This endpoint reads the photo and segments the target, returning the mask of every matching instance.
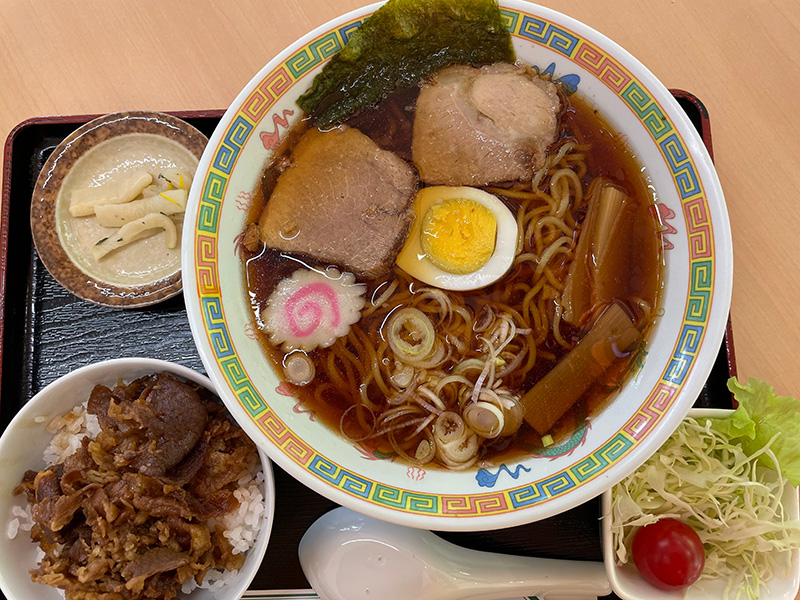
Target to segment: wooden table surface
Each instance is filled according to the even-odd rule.
[[[541,3],[577,18],[612,38],[644,63],[668,87],[692,91],[707,105],[711,118],[716,164],[728,204],[734,241],[735,271],[732,310],[739,375],[766,379],[782,394],[800,395],[800,366],[793,363],[800,354],[800,232],[800,196],[797,182],[800,159],[800,44],[800,1],[791,0],[545,0]],[[271,57],[305,32],[346,11],[359,7],[364,0],[0,0],[0,134],[4,138],[18,122],[33,116],[99,113],[133,109],[169,110],[226,108],[245,84]]]

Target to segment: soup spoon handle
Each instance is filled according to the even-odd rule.
[[[299,559],[306,577],[322,600],[493,600],[523,595],[536,595],[546,599],[590,597],[609,594],[611,589],[602,563],[522,557],[475,551],[456,546],[427,531],[400,526],[371,518],[345,508],[338,508],[320,517],[307,531],[299,544]]]

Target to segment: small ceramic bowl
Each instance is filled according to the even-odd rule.
[[[40,469],[45,466],[43,451],[54,436],[45,429],[52,418],[68,412],[88,398],[93,387],[98,384],[113,386],[121,379],[128,382],[148,374],[166,371],[188,381],[199,385],[213,392],[214,388],[206,377],[178,364],[146,358],[122,358],[96,363],[76,370],[54,381],[33,397],[20,411],[8,426],[0,439],[0,521],[3,533],[0,537],[0,588],[8,600],[26,600],[32,598],[43,600],[63,600],[63,593],[58,589],[32,582],[29,571],[37,566],[39,547],[31,541],[27,531],[20,530],[12,540],[8,536],[7,525],[12,519],[12,507],[20,505],[20,496],[14,496],[13,492],[28,469]],[[240,598],[256,574],[266,551],[272,525],[275,494],[271,463],[263,452],[259,452],[265,478],[263,488],[266,508],[259,534],[253,547],[249,550],[238,576],[219,590],[195,589],[188,597],[192,600],[231,600]]]
[[[178,232],[178,244],[173,248],[167,248],[165,231],[135,241],[98,259],[92,253],[93,247],[117,234],[118,229],[100,225],[95,215],[73,217],[69,210],[72,193],[77,190],[102,186],[145,171],[155,174],[168,168],[193,174],[208,140],[204,135],[188,123],[168,114],[144,111],[110,113],[86,123],[62,141],[46,161],[35,184],[31,205],[31,228],[37,251],[46,268],[61,285],[80,298],[105,306],[125,308],[147,306],[175,296],[182,288],[180,269],[180,236],[183,220],[182,215],[172,215]]]
[[[616,563],[611,530],[611,516],[612,490],[607,490],[602,497],[602,535],[604,560],[607,576],[615,593],[624,600],[722,600],[724,587],[728,582],[723,580],[711,581],[704,580],[684,590],[661,590],[648,583],[639,573],[632,561],[618,567]],[[787,577],[774,577],[766,582],[759,597],[763,599],[776,600],[794,600],[800,586],[800,551],[793,549],[791,558],[792,572]],[[800,501],[797,488],[787,485],[782,500],[789,519],[798,519],[800,515]],[[732,410],[716,409],[691,409],[687,415],[691,418],[723,418],[730,414]]]

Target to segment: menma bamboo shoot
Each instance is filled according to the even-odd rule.
[[[631,259],[631,232],[636,206],[621,188],[609,182],[603,182],[591,200],[580,233],[573,260],[565,282],[561,303],[564,309],[563,320],[573,325],[579,325],[584,317],[597,305],[624,297],[625,285],[621,275],[627,272]]]
[[[566,356],[524,395],[521,401],[525,411],[525,420],[541,435],[546,434],[552,427],[608,368],[631,353],[640,344],[641,336],[630,316],[619,303],[612,303],[596,320],[590,330]]]

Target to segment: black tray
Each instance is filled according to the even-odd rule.
[[[67,292],[50,276],[37,256],[31,238],[29,218],[32,187],[45,160],[62,139],[94,115],[37,118],[23,122],[12,131],[5,145],[2,208],[0,229],[0,431],[4,430],[17,411],[44,386],[78,367],[106,359],[127,356],[159,357],[204,372],[188,326],[182,295],[148,308],[121,310],[97,306],[81,300]],[[527,556],[602,561],[598,516],[600,511],[598,498],[538,523],[495,531],[468,533],[441,533],[445,539],[468,548]],[[306,589],[310,587],[301,570],[296,551],[303,533],[317,518],[337,505],[305,487],[275,465],[276,499],[274,526],[266,556],[250,589],[257,590]],[[724,384],[736,372],[730,323],[713,370],[695,406],[731,408],[731,397]],[[674,94],[711,150],[708,114],[700,101],[689,93],[673,90]],[[176,113],[210,137],[223,111]]]

